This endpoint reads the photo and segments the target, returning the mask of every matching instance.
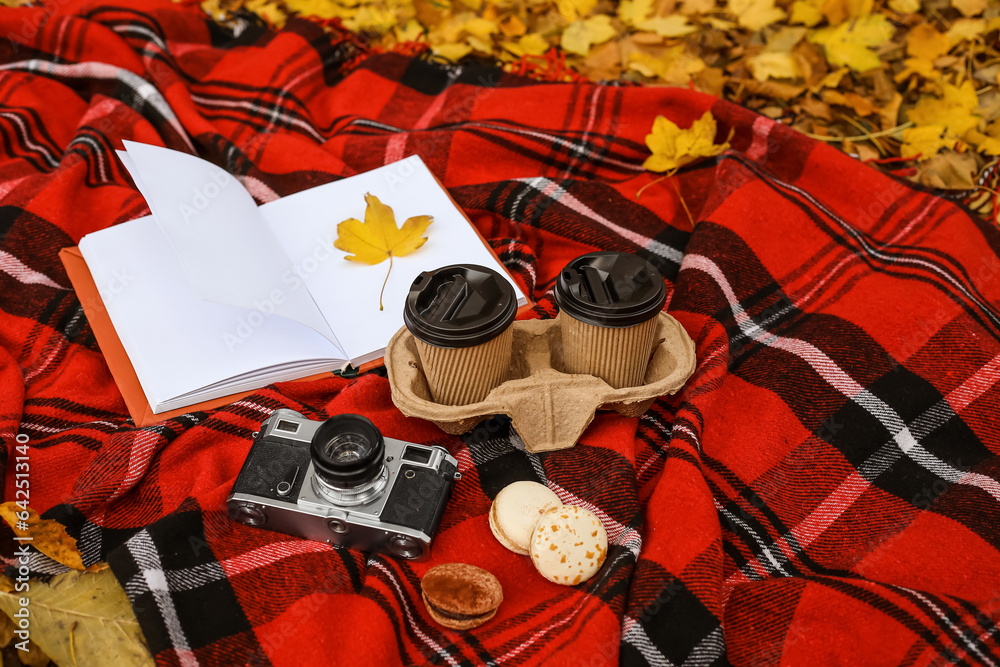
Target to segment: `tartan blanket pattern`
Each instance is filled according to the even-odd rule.
[[[997,231],[953,204],[896,181],[743,108],[682,89],[540,84],[478,66],[443,66],[394,54],[368,55],[355,38],[294,20],[276,34],[246,19],[226,31],[190,7],[132,0],[109,5],[78,1],[0,12],[0,344],[0,438],[10,457],[17,433],[29,438],[32,505],[67,525],[89,563],[107,560],[128,594],[158,665],[434,664],[439,665],[769,665],[773,664],[992,665],[1000,664],[1000,440],[996,423],[1000,401],[1000,241]],[[429,423],[405,418],[393,407],[384,373],[272,385],[228,406],[137,429],[131,421],[56,253],[90,232],[149,212],[112,152],[124,138],[196,152],[232,172],[260,203],[419,152],[536,303],[534,317],[553,317],[552,282],[567,260],[592,249],[628,250],[654,262],[669,284],[668,308],[697,343],[698,367],[687,387],[635,419],[600,413],[573,450],[529,455],[506,419],[492,418],[465,436],[448,436]],[[319,420],[345,411],[366,414],[390,437],[445,446],[458,458],[461,472],[429,562],[409,563],[233,524],[223,504],[261,421],[282,406]],[[599,576],[575,588],[551,585],[491,537],[486,519],[491,500],[507,482],[530,478],[597,512],[610,532],[610,551]],[[467,561],[495,572],[506,598],[495,620],[459,634],[434,625],[420,603],[419,578],[431,565]],[[645,189],[658,176],[643,170],[644,138],[658,113],[686,126],[710,108],[732,148]],[[62,567],[36,553],[32,569],[53,575]],[[5,499],[13,498],[13,470],[7,466]],[[12,541],[0,534],[9,565]]]

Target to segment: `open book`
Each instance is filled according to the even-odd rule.
[[[417,156],[257,206],[240,181],[215,165],[192,155],[154,146],[125,141],[126,150],[118,153],[150,207],[151,215],[86,235],[78,247],[153,413],[160,413],[290,380],[380,359],[391,336],[402,326],[403,303],[411,283],[420,272],[455,263],[482,264],[508,274],[449,195]],[[373,266],[344,260],[346,253],[334,248],[338,223],[349,218],[365,219],[365,193],[371,193],[393,209],[398,225],[411,216],[432,215],[425,245],[409,255]],[[528,303],[513,279],[519,305]],[[381,311],[379,296],[388,271]]]

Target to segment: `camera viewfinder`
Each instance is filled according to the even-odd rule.
[[[431,458],[431,452],[429,449],[413,447],[406,447],[406,448],[402,457],[403,460],[421,464],[428,464]]]

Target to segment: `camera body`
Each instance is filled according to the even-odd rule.
[[[431,541],[437,530],[455,480],[459,478],[456,460],[443,448],[385,438],[369,420],[358,415],[339,415],[324,422],[310,420],[290,409],[278,409],[262,424],[227,501],[229,518],[245,524],[323,542],[385,553],[405,559],[422,560],[428,557]]]

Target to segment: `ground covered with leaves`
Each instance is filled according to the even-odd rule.
[[[204,0],[199,6],[221,23],[238,21],[241,13],[250,12],[277,28],[296,15],[336,31],[350,30],[361,54],[392,50],[455,61],[474,59],[493,61],[511,72],[550,81],[618,81],[637,85],[689,87],[739,103],[858,158],[930,187],[952,193],[995,222],[1000,218],[1000,168],[1000,0],[572,0]],[[32,609],[39,619],[34,643],[19,639],[14,621],[24,594],[16,581],[0,574],[0,665],[46,666],[50,655],[60,665],[92,664],[96,655],[107,665],[144,665],[152,662],[128,599],[105,564],[85,568],[75,542],[57,522],[42,520],[35,511],[7,503],[0,505],[0,517],[16,534],[72,571],[31,586]],[[669,174],[694,159],[717,154],[727,147],[710,113],[683,129],[662,117],[650,120],[648,170]],[[404,225],[400,247],[356,258],[373,264],[406,252],[430,222],[413,219]],[[363,239],[369,232],[359,220],[347,220],[341,237]],[[26,4],[21,0],[0,0],[0,5]]]
[[[239,11],[251,11],[277,28],[295,14],[333,29],[352,30],[363,50],[430,54],[452,61],[475,58],[495,61],[510,71],[547,80],[625,81],[639,84],[689,87],[742,104],[859,158],[925,185],[951,192],[997,222],[997,162],[1000,150],[1000,2],[990,0],[598,0],[205,0],[199,5],[221,23],[230,20]]]

